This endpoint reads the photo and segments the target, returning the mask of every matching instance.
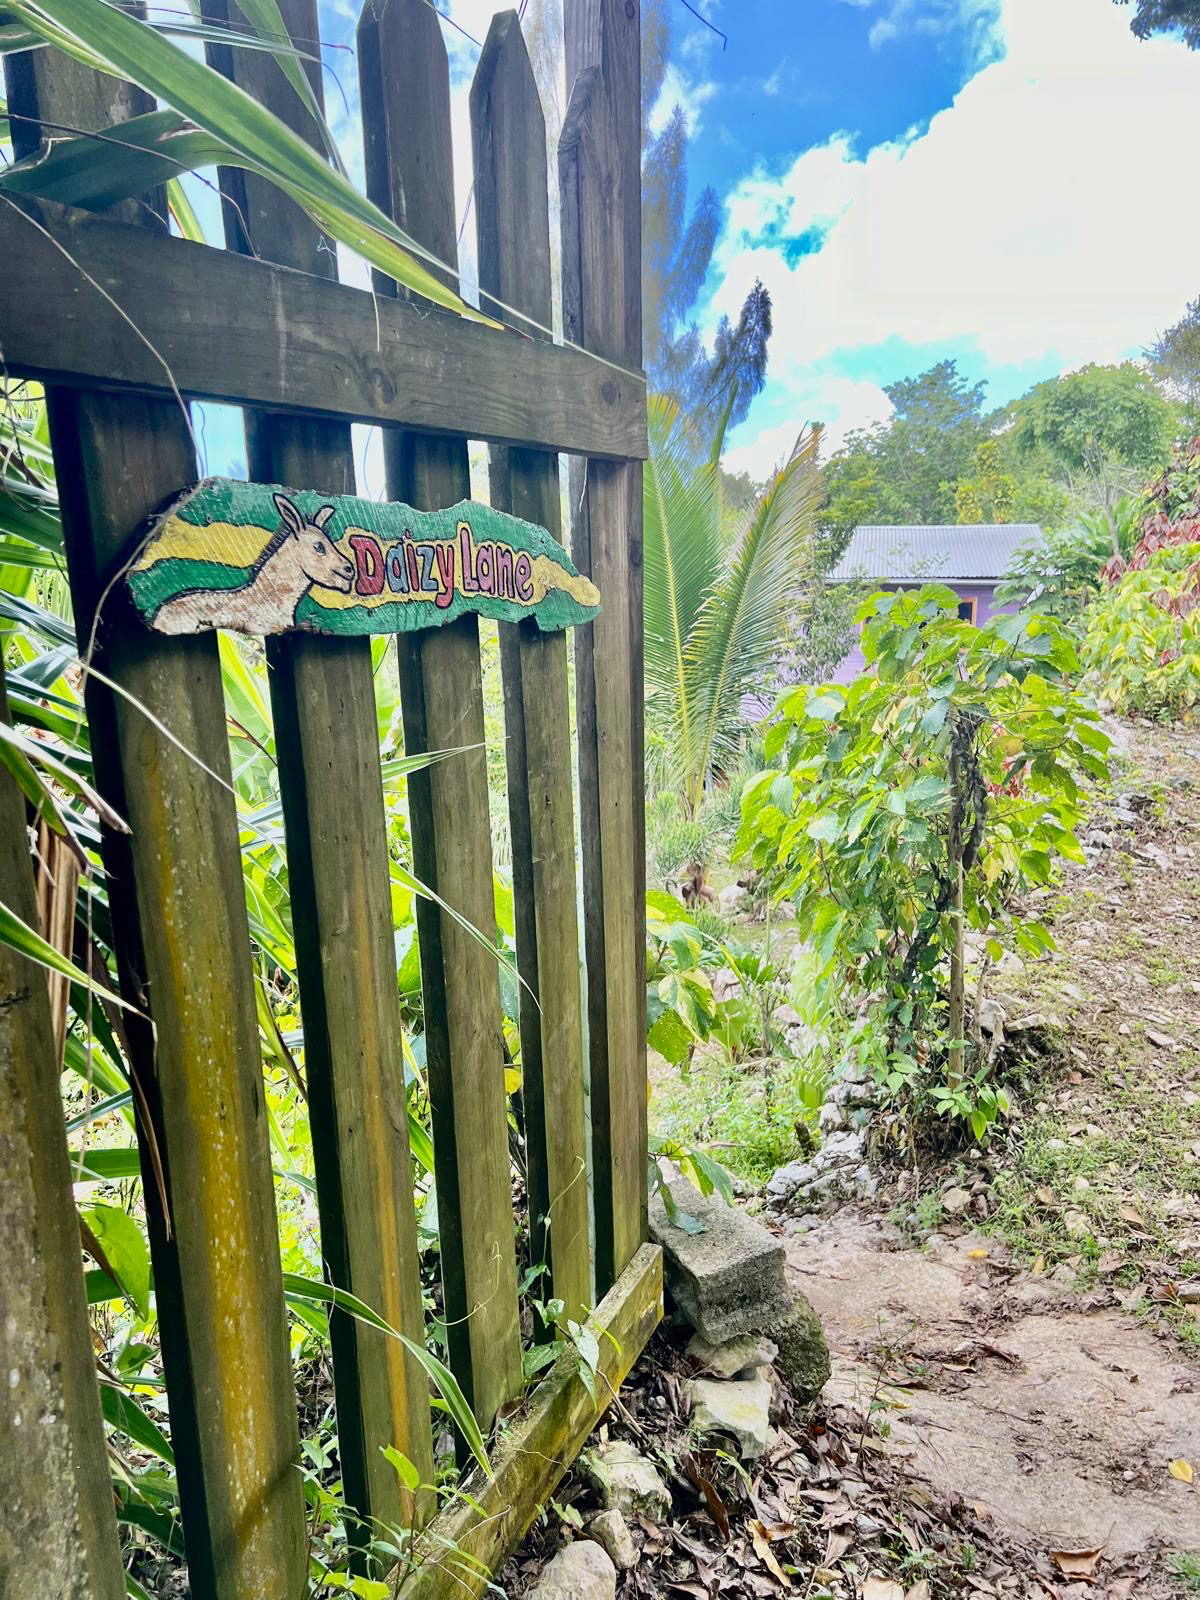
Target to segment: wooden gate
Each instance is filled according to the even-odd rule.
[[[337,284],[335,255],[297,205],[250,173],[222,171],[227,250],[171,238],[153,196],[102,215],[31,201],[0,206],[0,241],[14,293],[0,307],[5,372],[45,382],[81,656],[96,646],[85,695],[98,784],[132,831],[102,837],[121,987],[138,1009],[128,1027],[163,1357],[192,1591],[199,1600],[298,1600],[307,1584],[304,1511],[238,835],[215,635],[163,638],[138,622],[112,581],[146,515],[197,477],[181,396],[243,406],[251,478],[352,493],[351,421],[382,427],[389,497],[431,510],[469,495],[467,439],[489,442],[492,503],[559,533],[559,451],[573,454],[571,551],[604,597],[600,617],[576,635],[575,680],[586,1003],[581,998],[567,639],[526,623],[501,626],[531,1240],[571,1314],[598,1307],[601,1393],[593,1400],[570,1352],[524,1400],[497,964],[446,912],[423,900],[418,925],[450,1364],[484,1429],[506,1408],[489,1479],[428,1527],[429,1559],[402,1592],[475,1593],[543,1503],[661,1315],[661,1261],[646,1237],[640,464],[647,451],[640,355],[639,7],[636,0],[566,0],[570,107],[559,145],[565,342],[551,342],[551,257],[543,116],[516,14],[494,19],[470,94],[482,306],[524,331],[500,331],[413,303],[382,278],[372,294]],[[329,1278],[424,1344],[369,641],[289,634],[267,641],[295,929],[322,1240]],[[8,1229],[0,1340],[8,1400],[0,1592],[108,1600],[123,1591],[53,1060],[44,974],[0,948],[0,1147]],[[480,657],[475,618],[397,640],[406,750],[467,750],[409,779],[414,870],[476,928],[495,923]],[[369,194],[455,278],[448,64],[437,14],[428,0],[369,0],[357,33]],[[430,1407],[424,1369],[399,1341],[338,1313],[331,1320],[340,1456],[347,1500],[365,1522],[426,1519],[381,1452],[392,1444],[432,1477]],[[142,93],[45,50],[7,62],[17,155],[66,128],[99,130],[150,107]],[[300,101],[269,54],[212,47],[213,64],[311,138]],[[26,920],[35,916],[20,794],[4,774],[0,898]],[[290,34],[316,55],[316,0],[282,0]]]

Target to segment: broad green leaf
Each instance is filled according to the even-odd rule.
[[[845,707],[845,697],[833,691],[823,691],[809,699],[805,708],[809,717],[822,722],[829,722],[838,716]]]
[[[103,1252],[121,1289],[134,1305],[143,1321],[149,1316],[150,1258],[146,1239],[135,1218],[119,1207],[99,1203],[83,1212],[83,1217]]]
[[[71,1152],[71,1179],[75,1183],[101,1181],[110,1182],[140,1178],[141,1172],[137,1147],[88,1150],[84,1152]]]
[[[100,1387],[101,1408],[106,1421],[142,1448],[157,1456],[170,1466],[174,1467],[174,1455],[171,1445],[157,1424],[141,1406],[133,1395],[101,1378]]]
[[[415,1492],[420,1486],[420,1473],[411,1460],[394,1446],[389,1445],[382,1447],[383,1455],[393,1467],[405,1488]]]
[[[647,1039],[649,1046],[674,1066],[679,1066],[687,1059],[696,1042],[696,1036],[676,1010],[669,1007],[663,1010],[648,1032]]]

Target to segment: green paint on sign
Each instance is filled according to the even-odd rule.
[[[531,617],[547,632],[590,622],[598,613],[601,597],[546,529],[469,500],[434,512],[347,496],[335,497],[225,479],[208,479],[174,503],[156,524],[126,578],[137,609],[150,626],[164,633],[189,634],[220,627],[260,635],[299,630],[345,635],[383,634],[437,627],[469,612],[509,622]]]

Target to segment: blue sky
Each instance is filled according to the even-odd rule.
[[[773,291],[776,325],[766,389],[730,442],[730,463],[762,475],[787,449],[802,421],[823,420],[833,444],[850,428],[887,415],[883,385],[951,355],[972,379],[986,378],[991,402],[1004,403],[1041,378],[1085,363],[1134,356],[1200,292],[1200,221],[1182,197],[1179,155],[1200,133],[1200,58],[1169,37],[1139,44],[1128,31],[1129,10],[1094,0],[708,0],[701,8],[729,35],[728,47],[685,13],[675,27],[675,68],[665,98],[684,105],[692,127],[691,183],[712,183],[722,200],[723,227],[701,305],[701,326],[709,334],[722,311],[732,317],[756,275]]]
[[[1100,0],[693,0],[729,43],[672,0],[672,65],[653,118],[661,125],[675,103],[688,113],[691,194],[711,183],[721,202],[721,232],[696,314],[707,339],[723,313],[733,318],[757,275],[772,291],[776,319],[766,388],[729,442],[728,463],[762,476],[785,454],[801,425],[821,420],[832,445],[849,429],[887,416],[883,385],[949,356],[1000,405],[1051,373],[1137,353],[1200,293],[1200,215],[1186,157],[1200,134],[1200,58],[1169,37],[1139,44],[1128,31],[1128,9]],[[329,113],[353,176],[362,174],[353,38],[358,0],[320,0]],[[467,93],[478,50],[449,23],[444,28],[452,68],[455,161],[466,283],[470,283],[474,222],[470,213]],[[436,0],[462,28],[480,40],[504,0]],[[210,466],[228,454],[227,425],[212,418]],[[365,282],[361,266],[344,260],[343,277]]]

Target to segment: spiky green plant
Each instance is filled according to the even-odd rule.
[[[780,645],[783,617],[811,574],[816,514],[820,498],[817,430],[806,430],[761,496],[740,512],[731,512],[724,503],[719,466],[712,459],[699,463],[674,401],[652,396],[649,409],[651,451],[644,478],[645,570],[645,681],[648,718],[661,738],[669,773],[689,815],[697,811],[712,780],[736,760],[747,723],[745,700],[764,684]]]

